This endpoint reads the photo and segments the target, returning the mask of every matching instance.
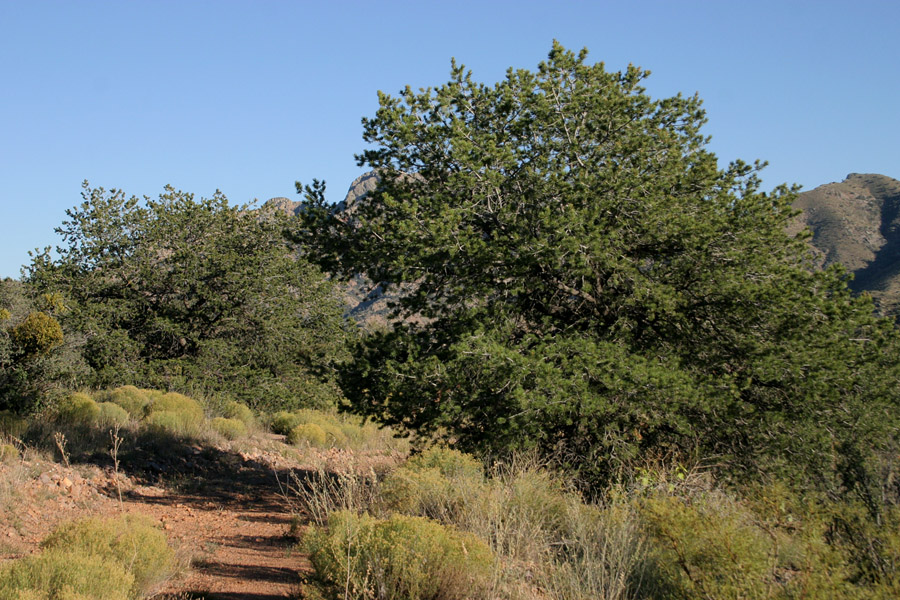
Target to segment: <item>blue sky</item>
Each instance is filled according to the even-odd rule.
[[[331,201],[339,201],[360,171],[353,156],[362,149],[360,118],[375,113],[377,90],[395,93],[407,84],[417,88],[446,82],[451,56],[472,69],[477,80],[493,83],[509,66],[533,69],[545,57],[554,38],[570,49],[589,48],[589,59],[617,71],[633,63],[653,71],[646,88],[655,97],[698,93],[705,103],[712,149],[722,161],[764,159],[770,163],[763,176],[767,189],[785,181],[809,188],[841,179],[850,172],[875,172],[900,179],[900,4],[896,0],[843,2],[817,1],[542,2],[520,1],[404,2],[170,1],[86,1],[0,0],[0,276],[18,277],[29,250],[58,242],[53,230],[65,218],[64,211],[80,202],[81,182],[155,197],[167,183],[205,197],[220,189],[235,203],[294,195],[294,180],[326,179]]]

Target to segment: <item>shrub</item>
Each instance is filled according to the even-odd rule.
[[[101,424],[107,426],[122,426],[126,425],[130,422],[131,418],[128,411],[119,405],[112,402],[99,402],[98,406],[100,410],[98,421]]]
[[[411,469],[417,471],[434,468],[439,470],[441,474],[447,477],[458,477],[476,479],[483,479],[484,466],[470,454],[463,453],[453,449],[439,446],[434,446],[415,456],[410,459],[407,466]]]
[[[0,600],[34,599],[41,600],[126,600],[132,598],[131,591],[136,583],[134,577],[121,562],[111,562],[104,556],[74,549],[47,551],[9,563],[0,570]]]
[[[322,447],[326,445],[327,439],[327,435],[324,429],[318,425],[310,423],[300,424],[291,429],[287,436],[287,442],[293,445],[299,445],[306,444],[316,447]]]
[[[21,437],[29,427],[28,420],[8,410],[4,410],[0,412],[0,433],[8,436]]]
[[[147,517],[136,515],[125,515],[117,519],[105,520],[90,518],[62,525],[42,542],[42,548],[51,551],[72,551],[97,556],[111,564],[119,563],[132,574],[131,597],[147,595],[173,572],[175,558],[174,552],[167,544],[165,536]]]
[[[63,344],[63,331],[58,321],[44,312],[37,311],[31,313],[20,323],[9,330],[10,337],[18,353],[27,358],[31,358],[47,354],[55,347]]]
[[[288,435],[292,429],[301,424],[301,419],[296,414],[284,411],[282,411],[275,414],[273,418],[271,428],[274,433],[284,435]]]
[[[334,599],[346,597],[386,600],[448,600],[489,597],[494,558],[486,544],[474,536],[423,518],[395,515],[385,520],[341,510],[331,515],[325,528],[313,527],[303,542],[315,571],[317,588],[325,597]]]
[[[460,524],[465,518],[463,514],[471,505],[482,501],[486,488],[481,464],[471,456],[452,450],[440,448],[432,448],[413,458],[386,478],[382,486],[382,501],[386,509],[405,513],[425,516],[443,521]]]
[[[17,448],[11,444],[5,443],[0,445],[0,462],[10,462],[15,460],[19,458],[19,452]]]
[[[213,430],[229,440],[236,440],[247,436],[247,428],[244,422],[235,418],[228,418],[219,417],[212,419],[210,424]]]
[[[139,418],[143,417],[145,413],[145,407],[150,403],[150,395],[147,390],[141,390],[134,386],[128,385],[103,392],[97,395],[99,400],[115,403],[127,411],[132,417]]]
[[[77,392],[70,395],[61,401],[58,406],[58,416],[61,421],[66,423],[82,425],[87,425],[96,423],[99,419],[101,410],[95,401],[88,394]]]
[[[188,437],[196,436],[199,432],[202,421],[194,418],[187,414],[179,412],[169,411],[151,412],[143,421],[149,429],[161,431],[179,436]]]
[[[223,416],[230,419],[236,419],[242,422],[247,427],[251,427],[255,422],[255,418],[252,410],[246,405],[236,401],[231,400],[231,401],[226,402],[223,408]]]
[[[149,414],[155,412],[174,412],[184,414],[186,418],[196,421],[201,421],[204,417],[204,413],[203,409],[197,401],[185,395],[174,392],[170,392],[158,396],[151,399],[150,403],[145,408],[145,413]]]
[[[194,436],[199,433],[204,420],[204,412],[199,403],[195,400],[179,393],[170,392],[164,394],[153,396],[144,409],[146,414],[145,421],[150,428],[157,428],[181,436]]]

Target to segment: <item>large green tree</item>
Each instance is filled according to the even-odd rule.
[[[815,466],[814,477],[837,480],[850,447],[869,450],[889,443],[897,424],[896,334],[890,324],[873,318],[869,301],[850,297],[841,271],[814,272],[805,241],[785,233],[795,191],[782,186],[770,193],[760,191],[759,164],[733,163],[721,168],[701,131],[706,118],[698,97],[650,98],[640,85],[649,73],[632,66],[615,74],[556,44],[536,71],[512,70],[495,86],[478,83],[454,61],[450,81],[436,88],[380,96],[376,116],[362,121],[368,149],[357,158],[381,177],[377,190],[344,211],[325,203],[322,185],[306,186],[304,220],[296,232],[327,271],[346,276],[358,273],[399,290],[393,327],[368,337],[343,381],[352,409],[425,434],[439,433],[467,448],[488,449],[533,446],[562,454],[572,465],[601,478],[640,456],[698,452],[740,466]]]
[[[285,215],[231,206],[221,193],[205,200],[168,188],[156,199],[128,197],[123,191],[89,187],[85,182],[82,205],[67,211],[68,217],[57,231],[64,239],[55,256],[45,251],[34,258],[25,280],[39,291],[60,292],[71,309],[62,317],[64,326],[84,335],[83,354],[92,371],[84,383],[100,386],[128,383],[231,393],[255,405],[285,406],[332,402],[338,393],[329,382],[333,365],[342,357],[347,334],[340,297],[319,270],[297,256],[296,249],[284,238]]]

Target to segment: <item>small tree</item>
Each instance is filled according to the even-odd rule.
[[[334,402],[338,391],[328,382],[333,365],[342,355],[347,334],[339,295],[317,269],[299,257],[282,234],[286,223],[280,214],[251,211],[248,206],[231,207],[222,193],[205,200],[168,188],[156,199],[128,197],[121,191],[90,188],[85,182],[82,205],[67,211],[68,218],[57,231],[64,238],[55,260],[47,252],[37,255],[27,271],[27,282],[41,291],[62,293],[73,306],[63,322],[86,337],[82,353],[93,371],[86,384],[105,386],[131,383],[229,393],[255,405],[285,406]]]
[[[78,357],[78,336],[66,336],[57,318],[67,310],[58,295],[42,295],[33,300],[30,288],[19,281],[6,279],[0,282],[0,409],[12,409],[22,413],[38,409],[53,391],[63,387],[85,369]]]
[[[572,466],[593,477],[604,477],[645,453],[700,453],[749,467],[811,467],[817,482],[834,475],[844,444],[865,450],[884,445],[897,428],[896,333],[890,324],[873,318],[869,301],[850,297],[841,270],[814,272],[805,242],[786,233],[795,191],[782,186],[771,193],[761,192],[756,166],[737,161],[721,169],[700,129],[706,119],[698,97],[649,98],[640,84],[649,74],[633,66],[613,74],[554,43],[548,59],[536,71],[512,70],[495,86],[480,84],[454,62],[449,83],[433,89],[379,95],[380,106],[374,118],[363,120],[365,140],[373,146],[357,158],[380,175],[379,187],[347,213],[325,203],[321,183],[306,187],[305,223],[296,231],[325,269],[348,277],[360,272],[385,286],[402,285],[392,329],[368,337],[342,381],[353,410],[426,434],[441,433],[469,450],[534,446],[564,455]]]

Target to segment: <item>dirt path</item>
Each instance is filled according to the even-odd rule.
[[[278,481],[287,481],[289,471],[303,472],[300,462],[286,459],[283,452],[250,451],[250,455],[232,450],[185,444],[137,450],[122,459],[122,471],[119,475],[122,503],[118,501],[115,471],[100,460],[64,465],[39,459],[0,465],[0,563],[39,551],[39,542],[59,523],[88,516],[113,516],[122,512],[147,514],[161,525],[172,545],[191,568],[168,582],[158,598],[185,600],[270,600],[299,597],[300,574],[309,567],[305,557],[294,549],[295,540],[288,536],[291,512]]]
[[[91,515],[111,517],[122,512],[147,514],[161,525],[170,542],[191,568],[166,583],[157,600],[270,600],[299,597],[301,575],[309,569],[308,558],[295,549],[295,540],[289,536],[291,517],[290,497],[283,494],[281,483],[289,481],[292,472],[303,478],[314,463],[327,470],[350,468],[362,472],[394,466],[400,455],[358,453],[347,450],[305,450],[302,454],[282,444],[279,436],[267,435],[244,442],[241,450],[149,436],[134,441],[121,457],[118,476],[107,453],[85,456],[67,466],[37,456],[0,464],[0,563],[39,551],[39,543],[57,524]]]
[[[255,453],[250,455],[210,448],[186,446],[164,463],[158,465],[158,454],[134,462],[147,466],[141,476],[146,480],[156,473],[164,485],[138,487],[128,494],[125,502],[126,510],[150,515],[159,520],[170,539],[183,555],[191,556],[191,569],[182,577],[173,579],[164,591],[168,597],[189,597],[206,600],[270,600],[299,597],[300,573],[308,567],[308,561],[294,548],[295,540],[289,536],[291,512],[279,481],[286,481],[290,470],[302,470],[296,461],[288,461],[276,453]]]
[[[309,563],[293,548],[295,541],[288,536],[290,515],[277,491],[275,478],[272,474],[270,484],[251,494],[244,492],[225,494],[218,485],[210,486],[208,481],[198,481],[198,490],[190,493],[172,492],[157,488],[146,488],[131,494],[125,503],[127,511],[148,514],[159,520],[169,537],[181,552],[191,556],[191,569],[185,576],[172,580],[164,591],[171,598],[180,593],[207,600],[271,600],[298,597],[300,572]]]

